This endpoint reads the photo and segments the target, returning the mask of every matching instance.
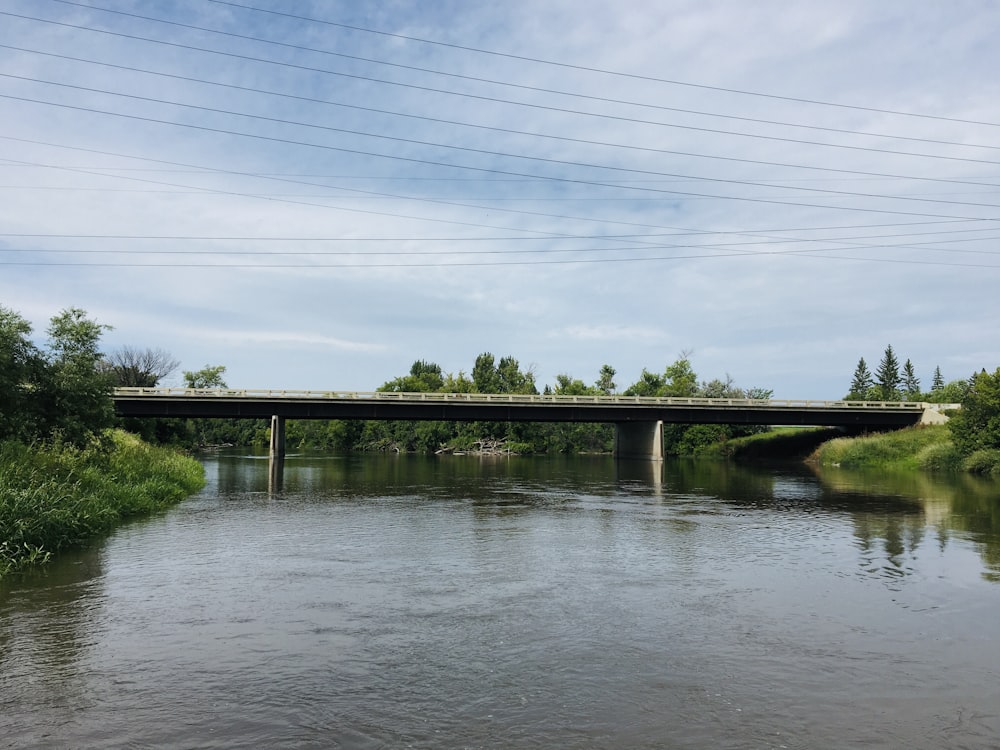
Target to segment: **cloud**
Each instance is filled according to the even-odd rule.
[[[458,372],[486,350],[536,364],[543,385],[560,372],[593,373],[609,362],[627,379],[693,349],[697,372],[773,386],[781,397],[838,397],[859,356],[874,358],[890,342],[923,370],[997,366],[1000,344],[986,335],[1000,318],[996,240],[1000,231],[994,142],[1000,118],[1000,50],[992,39],[1000,8],[971,4],[961,13],[934,5],[693,2],[607,4],[589,0],[486,4],[298,5],[283,16],[212,4],[166,5],[135,11],[168,23],[57,3],[11,0],[5,11],[75,26],[4,16],[0,135],[0,303],[24,313],[42,331],[48,317],[71,304],[114,326],[107,343],[165,347],[185,363],[220,362],[244,386],[374,388],[421,358]]]

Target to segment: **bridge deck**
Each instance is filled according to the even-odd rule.
[[[579,396],[460,393],[423,393],[218,389],[116,388],[114,396],[117,412],[123,416],[154,417],[265,418],[273,416],[301,419],[314,419],[603,422],[662,421],[672,423],[732,423],[782,425],[819,425],[882,428],[916,424],[930,405],[917,402],[861,402],[801,400],[768,400],[619,396]]]

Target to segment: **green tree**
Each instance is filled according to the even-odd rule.
[[[666,368],[665,375],[666,382],[665,387],[661,395],[677,397],[693,397],[698,395],[698,383],[697,376],[693,369],[687,353],[682,353],[676,361]]]
[[[521,370],[518,360],[510,356],[505,356],[498,362],[497,373],[499,381],[499,392],[517,394],[537,394],[534,373],[529,370]]]
[[[900,393],[899,389],[901,382],[899,370],[899,362],[890,344],[885,351],[876,373],[876,382],[881,400],[886,401],[896,401],[900,399]]]
[[[37,414],[33,402],[43,362],[41,353],[30,340],[31,325],[16,312],[0,306],[0,441],[8,439],[32,439],[37,431]]]
[[[945,384],[939,365],[935,369],[931,389],[932,393],[937,392],[943,389]]]
[[[920,383],[915,373],[914,367],[908,358],[904,364],[902,373],[903,383],[903,388],[907,401],[912,401],[919,400],[921,395],[920,388]]]
[[[856,367],[851,383],[849,393],[846,400],[865,400],[870,390],[874,384],[874,379],[863,356],[861,357]]]
[[[424,360],[417,360],[412,365],[408,375],[387,382],[377,390],[394,392],[417,393],[439,392],[443,390],[445,382],[440,365]]]
[[[491,353],[487,352],[479,355],[475,361],[472,372],[472,379],[476,393],[496,393],[500,392],[500,382],[495,363],[494,357]]]
[[[552,392],[556,395],[578,396],[583,395],[594,395],[596,388],[589,388],[581,379],[574,379],[567,374],[559,374],[556,378],[556,384]]]
[[[184,371],[183,375],[185,382],[185,387],[191,389],[203,389],[224,388],[228,387],[223,377],[227,367],[221,365],[207,365],[199,371]]]
[[[648,397],[659,396],[667,384],[663,376],[651,372],[643,368],[638,381],[627,388],[622,395]]]
[[[47,356],[48,367],[44,370],[46,382],[40,384],[44,430],[48,434],[77,445],[84,445],[114,423],[114,406],[111,397],[112,383],[101,367],[102,356],[99,347],[101,336],[111,327],[90,320],[84,311],[78,308],[68,308],[52,318],[47,332],[49,337]]]
[[[616,391],[617,385],[614,380],[616,373],[615,369],[607,364],[602,365],[598,379],[595,384],[596,388],[604,395],[611,395]]]
[[[979,450],[1000,450],[1000,366],[994,373],[990,374],[984,370],[973,376],[971,387],[962,402],[962,407],[948,422],[954,443],[964,456]]]

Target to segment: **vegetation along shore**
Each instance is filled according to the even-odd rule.
[[[82,310],[70,309],[51,319],[46,348],[38,348],[30,341],[31,326],[17,314],[0,306],[0,576],[46,561],[53,553],[82,544],[113,529],[119,522],[157,512],[203,487],[204,471],[198,462],[173,448],[148,445],[136,436],[114,428],[115,418],[109,381],[98,343],[105,328],[88,319]]]

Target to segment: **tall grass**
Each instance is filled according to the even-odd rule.
[[[0,443],[0,576],[48,560],[53,553],[79,545],[112,529],[122,521],[162,510],[201,488],[204,483],[203,469],[198,462],[173,450],[151,446],[125,432],[113,431],[107,440],[91,448],[81,449],[64,446],[28,446],[15,442]]]
[[[821,465],[837,465],[848,468],[878,468],[917,469],[937,471],[954,471],[962,469],[962,458],[951,443],[949,430],[943,425],[931,425],[850,438],[837,438],[821,445],[812,457]]]

